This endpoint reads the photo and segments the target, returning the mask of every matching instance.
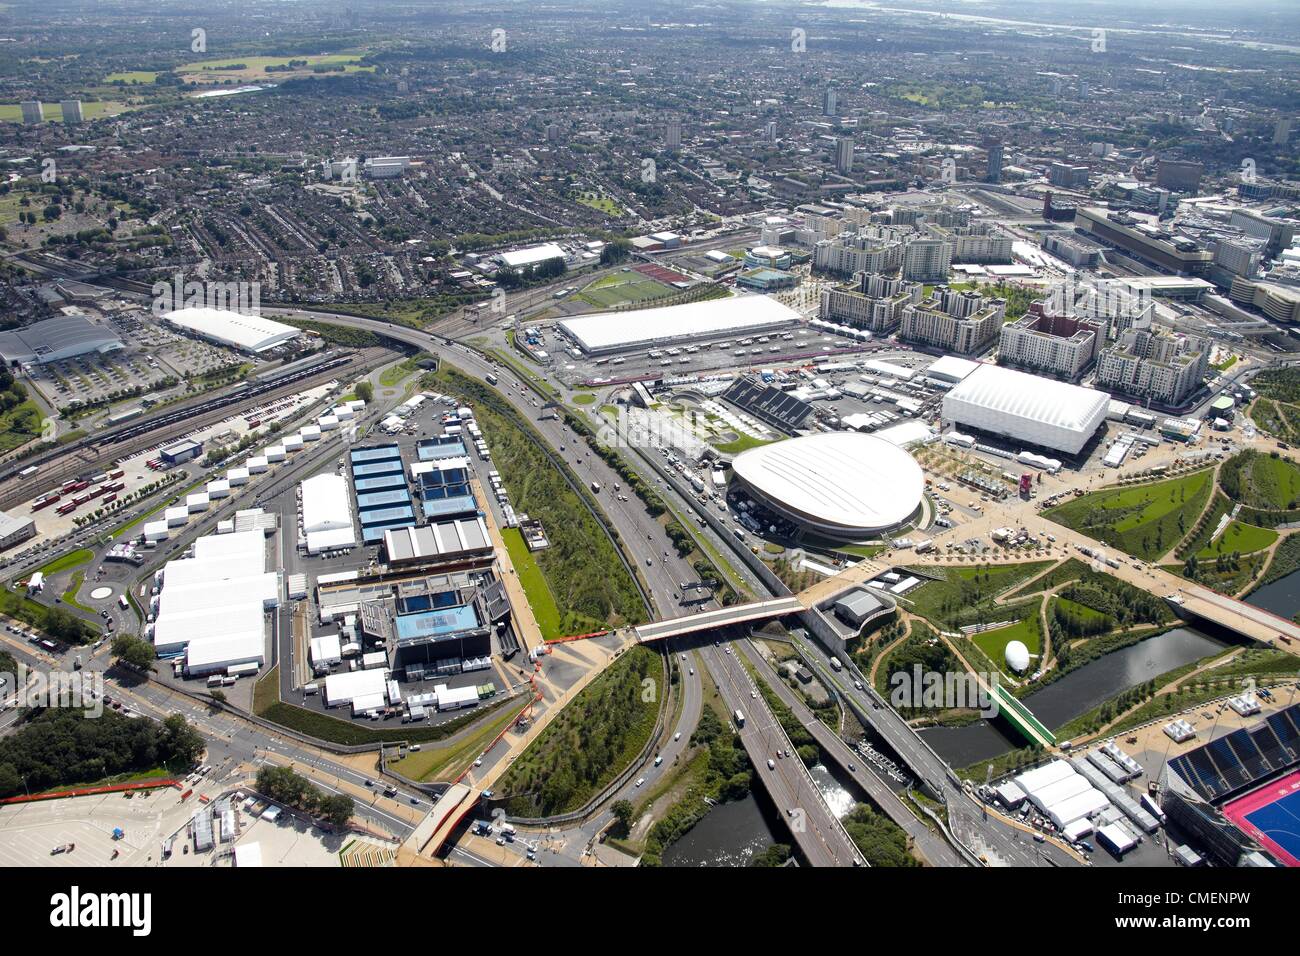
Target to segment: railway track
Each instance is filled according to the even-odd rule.
[[[18,473],[30,463],[19,461],[11,464],[7,473],[0,481],[0,508],[6,508],[25,501],[67,479],[98,470],[114,462],[228,418],[241,407],[253,402],[269,401],[313,387],[331,379],[357,374],[376,359],[376,350],[369,349],[333,358],[267,382],[255,383],[212,400],[166,411],[150,419],[131,423],[107,433],[88,437],[52,457],[38,463],[39,471],[24,478]]]

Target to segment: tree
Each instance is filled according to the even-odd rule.
[[[171,714],[162,721],[162,744],[171,754],[173,758],[187,764],[194,763],[205,747],[202,736],[179,714]]]
[[[318,803],[318,811],[322,817],[336,828],[341,828],[347,825],[354,811],[354,801],[351,796],[344,794],[324,796]]]
[[[618,831],[621,835],[626,835],[630,830],[634,812],[634,807],[628,799],[620,799],[611,806],[611,811],[615,818]]]
[[[358,398],[368,404],[373,401],[374,393],[374,389],[371,382],[364,380],[357,384],[355,391]]]
[[[128,634],[121,634],[113,639],[111,646],[111,654],[114,659],[133,667],[146,670],[150,669],[156,657],[154,646],[149,642],[144,640],[137,636]]]

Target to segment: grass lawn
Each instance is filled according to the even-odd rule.
[[[834,550],[841,553],[858,557],[869,559],[886,550],[886,545],[882,544],[852,544],[850,545],[837,545]]]
[[[504,528],[502,534],[513,566],[527,597],[545,640],[562,636],[561,615],[553,595],[533,555],[528,549],[519,530],[515,528]]]
[[[594,393],[584,392],[579,392],[572,397],[575,404],[585,406],[594,403],[596,397]]]
[[[63,603],[79,609],[86,612],[95,613],[93,609],[81,603],[77,600],[76,596],[84,580],[84,571],[79,570],[74,573],[70,579],[69,584],[62,596]]]
[[[1027,647],[1031,655],[1041,654],[1041,625],[1039,615],[1036,608],[1033,613],[1014,624],[976,634],[971,639],[991,661],[1000,667],[1005,666],[1005,648],[1012,641],[1020,641]]]
[[[87,120],[120,114],[128,110],[125,103],[114,101],[82,101],[83,118]],[[0,121],[21,122],[21,105],[16,104],[0,104]],[[57,103],[47,102],[43,104],[43,115],[45,122],[62,122],[62,111]]]
[[[1208,499],[1213,487],[1213,472],[1207,469],[1184,476],[1155,483],[1097,491],[1048,510],[1045,515],[1051,519],[1145,560],[1157,559],[1181,540],[1196,522]]]
[[[386,368],[381,372],[378,379],[381,386],[388,387],[395,387],[419,370],[420,355],[404,360]]]
[[[1044,561],[1008,565],[947,568],[945,579],[927,582],[904,597],[912,602],[914,612],[932,621],[950,626],[1007,619],[1015,612],[1010,608],[995,607],[992,602],[998,595],[1050,567],[1052,562]]]
[[[1286,458],[1260,454],[1244,453],[1224,467],[1235,472],[1239,470],[1239,477],[1234,481],[1230,476],[1224,481],[1225,491],[1235,500],[1239,500],[1248,507],[1278,511],[1292,509],[1300,499],[1300,467]]]
[[[611,309],[619,305],[632,304],[673,294],[675,290],[665,284],[634,271],[625,273],[619,272],[595,281],[582,290],[576,297],[599,309]]]
[[[470,734],[458,741],[442,745],[428,747],[414,753],[408,752],[406,757],[388,765],[393,769],[411,779],[423,782],[434,781],[453,781],[469,768],[491,742],[511,723],[522,708],[524,699],[520,697],[518,707],[508,707],[493,714]]]
[[[93,557],[93,551],[84,548],[67,553],[58,557],[39,569],[43,574],[47,576],[88,563]]]
[[[766,440],[756,438],[746,434],[740,434],[735,440],[715,445],[716,450],[724,454],[738,454],[746,450],[772,443]]]
[[[0,453],[8,452],[41,437],[42,419],[39,407],[32,400],[26,400],[0,415]]]
[[[104,78],[104,83],[109,84],[120,82],[130,85],[137,84],[153,85],[159,73],[151,71],[125,71],[111,74]]]
[[[373,67],[358,66],[356,61],[361,60],[362,54],[297,55],[289,56],[252,56],[233,54],[226,57],[187,64],[176,68],[175,73],[183,74],[186,81],[201,84],[219,83],[228,80],[248,81],[269,80],[278,82],[291,77],[315,75],[312,67],[342,65],[346,74],[362,70],[373,71]],[[281,72],[266,72],[266,66],[286,66],[291,61],[306,61],[305,65]],[[243,65],[238,69],[222,69],[237,65]],[[334,76],[340,73],[327,73],[322,76]]]
[[[607,196],[590,191],[586,191],[570,197],[575,201],[612,217],[622,216],[623,212],[620,206]]]
[[[1234,520],[1216,540],[1199,551],[1197,557],[1202,560],[1207,559],[1213,560],[1222,554],[1231,554],[1235,552],[1243,554],[1263,550],[1271,546],[1278,539],[1278,533],[1270,529],[1261,528]]]

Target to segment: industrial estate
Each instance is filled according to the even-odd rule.
[[[1046,4],[1029,17],[1011,4],[815,5],[732,2],[689,10],[629,3],[449,4],[234,2],[209,10],[20,1],[0,7],[0,125],[0,865],[29,867],[780,867],[1268,870],[1300,866],[1300,188],[1296,10]]]

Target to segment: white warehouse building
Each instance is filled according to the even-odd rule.
[[[557,325],[578,347],[588,354],[602,354],[661,344],[675,344],[724,335],[756,333],[791,326],[800,318],[799,313],[774,299],[759,295],[747,295],[689,303],[681,305],[588,315],[563,320]]]
[[[207,307],[192,307],[169,312],[161,316],[166,323],[188,334],[246,352],[259,353],[294,339],[301,333],[297,328],[257,316]]]
[[[260,667],[266,660],[266,612],[278,606],[280,595],[279,573],[266,570],[265,533],[261,530],[202,536],[194,542],[194,557],[169,561],[155,577],[162,590],[155,599],[156,617],[149,631],[159,657],[184,656],[186,672],[191,676],[226,672],[229,668],[252,664]]]
[[[943,420],[954,425],[963,426],[1031,445],[1077,455],[1105,423],[1111,397],[1103,392],[983,363],[948,392],[943,399]]]
[[[356,540],[346,479],[339,475],[326,473],[317,475],[302,482],[302,528],[305,535],[308,553],[316,554],[322,551],[356,546]]]

